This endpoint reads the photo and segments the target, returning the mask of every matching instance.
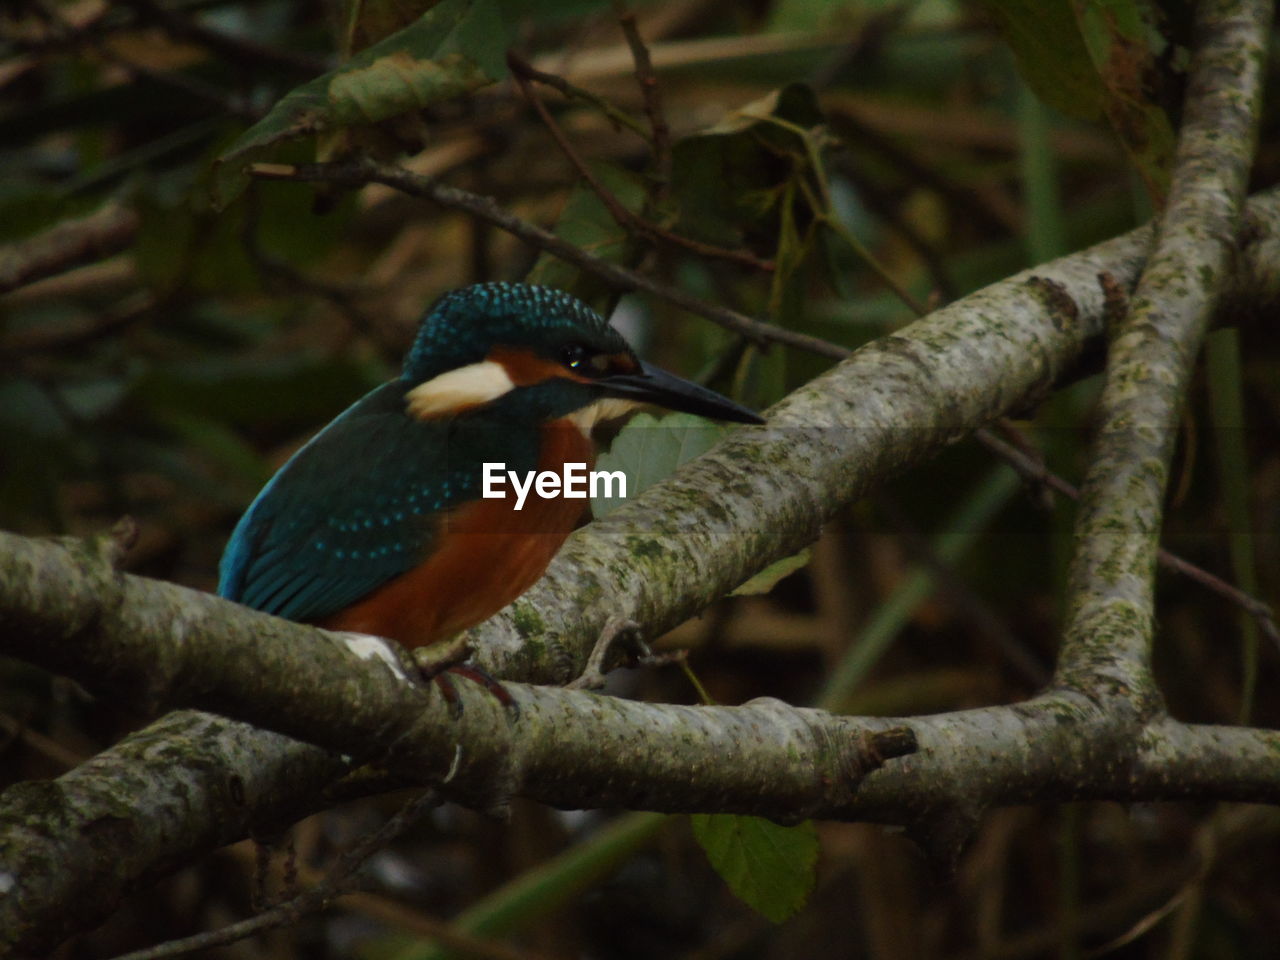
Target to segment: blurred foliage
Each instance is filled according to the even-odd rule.
[[[31,533],[87,534],[131,513],[142,526],[131,569],[208,589],[226,533],[261,483],[312,431],[394,370],[422,309],[443,291],[474,281],[535,276],[609,308],[614,296],[598,281],[461,214],[373,187],[355,194],[244,179],[244,163],[375,154],[483,194],[587,249],[728,305],[854,347],[913,318],[886,278],[920,302],[945,302],[1047,256],[1116,234],[1162,198],[1190,37],[1190,3],[1173,0],[757,0],[648,0],[634,8],[656,68],[672,140],[670,179],[655,159],[645,99],[613,7],[596,1],[306,4],[277,0],[13,0],[0,11],[0,526]],[[418,916],[445,917],[477,935],[514,938],[531,955],[604,957],[1075,957],[1152,919],[1151,928],[1111,956],[1272,957],[1280,822],[1273,810],[1090,804],[1064,818],[1054,808],[993,811],[949,884],[938,885],[905,841],[870,825],[817,824],[821,853],[810,903],[776,928],[741,904],[716,877],[683,823],[560,813],[520,803],[506,826],[448,806],[373,864],[378,892],[223,955],[326,957],[420,955]],[[662,641],[685,648],[717,702],[767,695],[809,703],[837,676],[846,710],[902,715],[1016,700],[1035,691],[1053,660],[1070,506],[1010,493],[983,452],[962,444],[841,515],[803,568],[715,606]],[[1280,376],[1274,332],[1246,325],[1216,350],[1213,417],[1203,380],[1190,397],[1165,545],[1274,599],[1280,579]],[[1275,651],[1256,647],[1223,599],[1162,575],[1157,671],[1174,714],[1189,721],[1233,722],[1250,690],[1277,683]],[[53,776],[146,719],[17,663],[0,663],[0,718],[5,780]],[[762,351],[654,299],[627,298],[616,322],[658,362],[763,407],[829,365],[782,349]],[[240,847],[181,872],[61,955],[103,956],[223,923],[249,910],[254,870]],[[1051,467],[1079,478],[1095,381],[1086,379],[1024,415]],[[646,230],[619,226],[505,74],[509,42],[536,67],[572,83],[568,94],[534,83],[580,160]],[[294,831],[301,882],[392,805],[378,800],[308,820]],[[679,703],[697,699],[679,672],[616,676],[616,692]],[[1280,165],[1274,64],[1254,182],[1273,183]],[[772,263],[770,271],[663,239],[664,232]],[[1257,697],[1252,721],[1278,724],[1275,698]]]

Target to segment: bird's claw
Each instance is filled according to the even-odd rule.
[[[462,677],[478,684],[491,694],[503,707],[512,711],[513,718],[519,719],[519,706],[508,690],[494,677],[480,668],[464,661],[470,654],[469,645],[465,645],[463,656],[451,659],[433,659],[425,665],[419,658],[419,669],[422,680],[433,682],[447,703],[452,717],[455,721],[461,718],[463,711],[463,702],[453,681],[453,677]]]

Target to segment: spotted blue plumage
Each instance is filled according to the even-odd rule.
[[[527,346],[554,357],[555,348],[565,342],[587,339],[594,348],[606,353],[630,352],[625,340],[601,316],[572,295],[553,288],[498,282],[470,286],[441,297],[427,314],[406,357],[402,377],[419,384],[449,370],[483,360],[492,345]]]
[[[624,340],[598,315],[570,295],[547,288],[498,283],[472,286],[442,297],[425,316],[399,378],[377,388],[351,406],[294,455],[258,495],[235,528],[220,564],[219,594],[257,609],[299,621],[318,620],[339,612],[424,560],[441,535],[451,510],[480,496],[481,464],[497,460],[522,473],[537,467],[539,439],[531,424],[561,416],[594,400],[595,388],[561,379],[512,392],[497,402],[458,417],[420,422],[406,414],[405,395],[415,386],[449,370],[483,360],[495,344],[535,349],[554,357],[558,344],[586,340],[594,348],[613,353],[628,350]]]

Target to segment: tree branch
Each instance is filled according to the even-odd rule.
[[[774,560],[787,556],[814,540],[822,523],[845,503],[865,494],[874,482],[932,456],[937,450],[1003,413],[1026,409],[1046,394],[1077,363],[1086,342],[1106,330],[1111,280],[1128,289],[1135,283],[1152,233],[1145,228],[995,283],[851,354],[845,361],[771,409],[767,428],[739,432],[662,484],[570,538],[542,580],[508,609],[476,630],[478,657],[497,675],[515,675],[541,682],[561,682],[581,672],[594,640],[613,616],[636,620],[653,636],[679,624]],[[1238,262],[1240,280],[1257,275],[1262,284],[1251,296],[1273,304],[1280,290],[1280,277],[1269,264],[1280,254],[1280,191],[1255,200]],[[739,477],[748,468],[754,476],[750,484],[725,479]]]
[[[268,833],[332,802],[324,789],[347,770],[349,766],[325,750],[218,716],[186,711],[171,713],[52,782],[15,783],[0,795],[0,879],[11,879],[0,899],[0,955],[10,948],[28,955],[43,955],[68,936],[97,923],[112,912],[125,896],[154,882],[199,851],[207,852],[256,832]]]
[[[1189,727],[1162,719],[1131,740],[1114,737],[1118,719],[1085,694],[1062,690],[1020,705],[901,720],[841,717],[764,698],[740,707],[691,707],[647,704],[550,687],[508,684],[517,711],[504,707],[479,686],[460,686],[461,717],[429,686],[410,679],[401,653],[377,638],[337,634],[285,621],[182,587],[118,573],[90,548],[0,534],[6,588],[0,612],[7,626],[0,649],[116,695],[210,709],[379,764],[410,782],[439,784],[453,799],[492,810],[517,793],[559,807],[621,807],[675,812],[730,811],[790,819],[877,819],[910,825],[928,848],[951,855],[989,804],[1083,797],[1129,800],[1184,796],[1280,802],[1280,770],[1268,759],[1280,745],[1280,732]],[[889,760],[915,752],[918,739],[926,754],[884,770],[881,790],[860,791],[863,778]]]
[[[447,784],[450,796],[482,809],[500,806],[517,793],[560,807],[623,807],[672,811],[748,810],[770,816],[839,816],[865,771],[915,748],[913,737],[769,700],[738,708],[656,706],[562,689],[509,684],[517,709],[506,708],[477,684],[458,684],[461,718],[431,684],[420,683],[409,656],[380,638],[331,633],[262,614],[209,594],[113,571],[110,561],[83,544],[42,541],[0,533],[5,582],[0,614],[9,628],[0,639],[0,651],[71,676],[95,690],[159,705],[210,710],[385,766],[408,782]],[[707,765],[710,756],[735,756],[735,763]],[[600,751],[602,738],[614,749]]]
[[[1106,383],[1099,402],[1100,424],[1091,452],[1075,527],[1076,546],[1069,574],[1069,612],[1056,681],[1081,691],[1114,692],[1142,717],[1158,709],[1161,700],[1150,671],[1154,610],[1154,574],[1170,458],[1193,364],[1219,295],[1230,279],[1261,100],[1261,78],[1272,12],[1268,0],[1206,0],[1197,6],[1199,46],[1193,61],[1168,208],[1161,219],[1155,246],[1109,350]]]
[[[574,674],[610,616],[632,616],[654,632],[675,623],[814,533],[828,513],[890,471],[906,468],[1000,411],[1023,407],[1071,367],[1089,339],[1103,332],[1106,297],[1095,278],[1105,270],[1126,288],[1136,280],[1150,233],[1143,229],[995,285],[869,347],[778,407],[769,428],[745,432],[604,520],[576,533],[542,585],[476,632],[482,660],[503,677],[550,682]],[[38,836],[13,823],[11,794],[0,808],[0,871],[21,878],[21,889],[5,899],[17,916],[0,924],[29,953],[48,949],[64,932],[110,912],[115,899],[165,870],[244,833],[256,818],[303,812],[320,800],[316,785],[346,768],[332,758],[326,775],[294,773],[299,753],[313,761],[327,754],[228,721],[206,720],[237,734],[204,756],[164,752],[167,719],[99,756],[121,762],[142,744],[165,761],[147,766],[144,777],[123,776],[85,805],[64,805],[57,823]],[[922,752],[867,778],[848,812],[859,817],[883,817],[898,803],[917,821],[917,834],[941,849],[963,837],[961,826],[1000,794],[975,791],[970,779],[982,771],[953,731],[972,733],[980,761],[988,728],[1000,734],[989,746],[1026,758],[1029,744],[1045,738],[1059,759],[1039,761],[1025,776],[1008,766],[1004,797],[1045,798],[1061,787],[1077,750],[1064,750],[1055,726],[1070,721],[1091,744],[1110,744],[1111,757],[1085,750],[1085,790],[1106,772],[1147,798],[1211,788],[1211,772],[1237,797],[1266,797],[1270,734],[1212,728],[1176,728],[1183,740],[1174,744],[1162,719],[1137,738],[1107,739],[1102,715],[1083,697],[1069,693],[1027,705],[910,721]],[[68,642],[44,646],[40,655],[73,661],[103,615],[125,616],[92,603],[67,608],[56,582],[35,585],[0,552],[0,635],[10,636],[48,621],[63,625]],[[1238,295],[1273,302],[1280,285],[1280,193],[1255,199],[1241,263],[1246,281]],[[331,642],[315,644],[316,631],[253,614],[199,594],[180,592],[207,615],[214,607],[246,644],[258,632],[295,638],[309,651],[328,650],[345,673],[349,658]],[[225,823],[221,812],[186,803],[192,776],[223,785],[248,772],[281,792],[268,803],[256,788]],[[181,647],[190,620],[144,606],[130,612],[140,630]],[[173,811],[160,842],[134,844],[136,825],[158,803]],[[83,896],[66,864],[112,863],[90,899]],[[484,696],[465,690],[468,723],[506,720]],[[1073,309],[1047,301],[1033,276],[1052,279]],[[367,673],[387,683],[386,668],[372,662],[343,682],[358,691]],[[60,797],[85,775],[79,770],[39,788]],[[139,580],[139,589],[172,600],[179,588]],[[107,597],[117,589],[117,575],[95,574]],[[340,717],[360,702],[358,696],[336,707]],[[786,448],[785,473],[769,472]],[[684,521],[666,537],[673,509]],[[884,729],[890,721],[863,721],[867,730]],[[91,683],[113,679],[108,663]],[[249,676],[250,692],[266,681]],[[8,869],[22,855],[22,869]]]

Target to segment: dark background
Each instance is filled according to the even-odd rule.
[[[204,1],[176,4],[9,3],[0,15],[0,243],[0,268],[31,252],[33,239],[85,247],[42,278],[24,277],[0,298],[0,527],[30,534],[91,534],[130,514],[141,526],[129,570],[208,589],[229,529],[258,488],[299,444],[364,390],[391,376],[425,306],[442,292],[474,281],[535,276],[611,306],[606,290],[464,214],[376,189],[315,199],[307,185],[257,182],[222,211],[210,207],[211,162],[287,91],[333,66],[336,11],[318,3]],[[649,145],[584,102],[537,88],[578,154],[628,206],[691,237],[777,262],[773,273],[641,238],[610,220],[511,80],[427,106],[417,127],[354,137],[351,149],[389,154],[416,137],[411,166],[482,194],[576,242],[708,298],[853,347],[913,318],[838,231],[851,233],[918,301],[934,306],[1043,260],[1133,227],[1152,213],[1151,199],[1104,122],[1083,123],[1035,99],[983,8],[962,3],[706,2],[641,4],[639,30],[651,46],[676,149],[670,190],[655,189]],[[1272,957],[1280,899],[1280,817],[1273,808],[1094,804],[994,810],[953,874],[942,875],[903,839],[870,825],[823,824],[818,889],[798,917],[774,927],[736,900],[710,869],[681,818],[607,857],[605,869],[527,906],[502,932],[528,957],[1086,957],[1086,950],[1132,933],[1115,957]],[[1007,702],[1033,694],[1053,664],[1071,519],[1070,503],[1008,481],[1007,469],[969,442],[847,509],[814,548],[811,562],[766,595],[724,600],[662,641],[692,649],[691,664],[720,703],[766,695],[808,703],[853,649],[866,666],[842,696],[849,712],[904,715]],[[565,814],[518,802],[508,824],[448,806],[373,863],[374,893],[216,955],[230,957],[409,957],[426,918],[452,918],[557,854],[593,849],[608,814]],[[1231,538],[1252,534],[1243,551],[1262,598],[1277,596],[1280,385],[1275,317],[1239,316],[1239,369],[1195,379],[1178,445],[1164,545],[1232,581]],[[1276,726],[1276,649],[1250,641],[1238,610],[1188,579],[1160,574],[1157,672],[1179,720]],[[0,783],[57,775],[148,719],[27,666],[0,660]],[[654,299],[626,301],[627,335],[655,360],[763,408],[828,365],[782,348],[764,353]],[[259,895],[254,849],[247,842],[182,871],[58,956],[102,957],[242,918]],[[514,39],[525,55],[645,120],[644,104],[612,9],[581,2],[544,8],[519,23]],[[272,891],[290,869],[307,884],[336,849],[395,810],[394,796],[314,816],[274,849]],[[1097,381],[1087,375],[1024,416],[1053,469],[1078,482]],[[622,676],[619,693],[691,703],[697,695],[677,669]],[[792,84],[774,106],[786,123],[706,132],[745,105]],[[1280,163],[1274,95],[1264,115],[1254,188],[1274,183]],[[894,604],[920,570],[934,573],[932,588],[896,618]],[[1213,396],[1241,399],[1245,423],[1214,411]],[[1172,53],[1154,104],[1180,83]],[[1171,42],[1186,39],[1177,4],[1167,4]],[[96,213],[103,228],[90,239],[73,224]],[[278,158],[308,159],[308,141],[284,146]],[[957,520],[979,500],[990,505],[981,521]],[[1230,506],[1226,490],[1244,491],[1244,512]]]

